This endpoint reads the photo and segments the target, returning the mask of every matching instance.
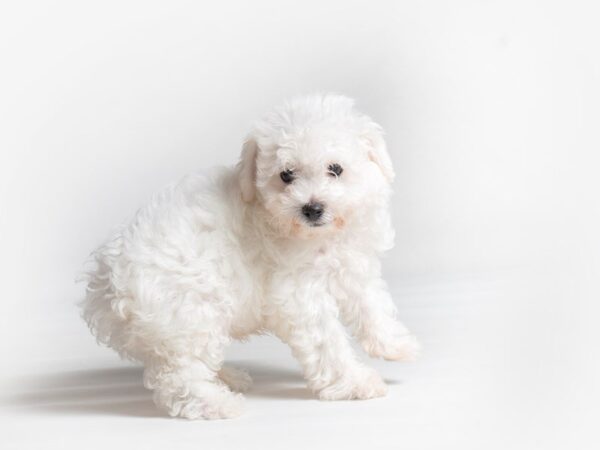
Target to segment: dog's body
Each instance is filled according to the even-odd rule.
[[[358,361],[342,326],[347,324],[369,355],[394,360],[413,358],[419,348],[415,340],[395,318],[395,308],[381,275],[378,256],[393,244],[393,233],[387,208],[393,170],[378,126],[353,109],[352,102],[343,96],[329,95],[296,99],[257,124],[245,145],[239,166],[206,175],[192,175],[161,193],[110,241],[95,253],[97,268],[90,273],[84,317],[99,340],[145,365],[144,384],[154,391],[155,402],[171,414],[189,418],[220,418],[237,416],[241,411],[242,395],[231,392],[247,389],[251,379],[244,372],[223,366],[224,350],[231,341],[256,333],[271,332],[287,343],[300,363],[310,387],[323,399],[364,399],[384,395],[387,388],[378,374]]]

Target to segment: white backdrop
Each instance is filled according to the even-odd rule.
[[[525,448],[533,442],[589,444],[584,432],[589,424],[598,361],[592,356],[600,260],[599,224],[600,32],[597,25],[600,9],[591,1],[318,1],[288,2],[259,0],[210,2],[40,2],[4,2],[0,8],[0,269],[2,280],[1,346],[4,375],[13,380],[28,372],[44,379],[44,368],[118,367],[107,351],[96,348],[77,317],[75,302],[81,298],[83,286],[72,283],[90,251],[119,223],[128,218],[154,191],[194,169],[235,163],[244,136],[252,121],[288,96],[315,91],[337,91],[356,98],[359,107],[383,125],[397,173],[393,208],[398,243],[385,260],[386,275],[413,327],[432,348],[424,363],[401,376],[402,380],[427,376],[448,353],[444,342],[476,343],[478,351],[465,351],[464,361],[478,367],[489,361],[487,394],[501,402],[510,391],[514,398],[484,427],[465,419],[456,430],[480,428],[482,438],[503,433]],[[430,448],[440,427],[453,423],[473,403],[454,413],[443,393],[431,409],[448,412],[443,418],[419,411],[419,394],[403,417],[418,417],[431,433],[410,432],[408,448]],[[19,431],[40,412],[14,400],[8,414]],[[437,435],[441,442],[467,447],[476,440],[457,430],[455,436]],[[502,423],[521,414],[541,419],[516,423],[504,433]],[[7,442],[16,449],[33,439],[15,431]],[[266,353],[258,342],[239,352],[249,358]],[[383,442],[394,446],[404,441],[387,430]],[[128,423],[112,417],[113,425],[128,430]],[[462,380],[460,395],[469,394],[469,382]],[[321,407],[310,403],[308,417]],[[385,413],[373,426],[387,421]]]

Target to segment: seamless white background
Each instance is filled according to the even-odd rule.
[[[106,1],[4,2],[0,7],[0,319],[2,448],[138,447],[149,448],[509,448],[594,448],[592,433],[598,411],[598,313],[600,262],[600,155],[600,53],[599,8],[593,1],[295,1],[209,2]],[[148,393],[141,388],[140,371],[95,345],[74,307],[84,290],[73,282],[90,252],[159,188],[193,170],[234,163],[250,122],[289,96],[316,91],[344,92],[384,127],[397,174],[392,207],[398,242],[385,261],[385,272],[404,318],[425,344],[423,359],[412,365],[375,363],[391,382],[389,398],[368,402],[324,404],[312,399],[299,378],[299,371],[285,347],[266,337],[232,348],[231,357],[255,375],[256,387],[249,395],[246,415],[236,421],[189,423],[156,417]]]

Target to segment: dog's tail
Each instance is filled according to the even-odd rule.
[[[127,333],[128,311],[132,300],[126,293],[125,286],[119,286],[119,280],[128,278],[121,276],[121,272],[129,270],[122,257],[123,241],[122,235],[119,231],[105,244],[92,253],[87,265],[90,266],[79,279],[87,283],[85,299],[80,303],[82,317],[99,343],[109,346],[117,351],[124,357],[131,359],[138,359],[127,350],[132,347],[129,343],[130,338]]]

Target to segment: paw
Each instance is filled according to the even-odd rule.
[[[223,366],[219,372],[218,375],[221,380],[222,381],[229,386],[230,389],[237,392],[245,392],[251,387],[252,383],[252,379],[247,371],[228,366]]]
[[[244,408],[245,398],[240,394],[233,393],[221,396],[216,400],[212,399],[205,403],[202,412],[201,418],[212,420],[217,419],[226,419],[238,417],[242,414]]]
[[[420,353],[421,347],[416,338],[412,335],[408,334],[397,336],[385,342],[378,341],[374,343],[365,343],[364,348],[372,357],[380,357],[390,361],[412,361],[416,360]]]
[[[184,418],[192,420],[203,419],[209,420],[234,418],[240,416],[243,410],[244,398],[241,394],[233,394],[232,392],[209,398],[199,398],[190,396],[176,399],[172,404],[167,407],[167,411],[170,416]]]
[[[322,400],[350,400],[354,399],[363,400],[385,396],[387,392],[387,386],[381,377],[375,370],[365,367],[344,376],[332,384],[326,387],[319,392],[319,398]]]

